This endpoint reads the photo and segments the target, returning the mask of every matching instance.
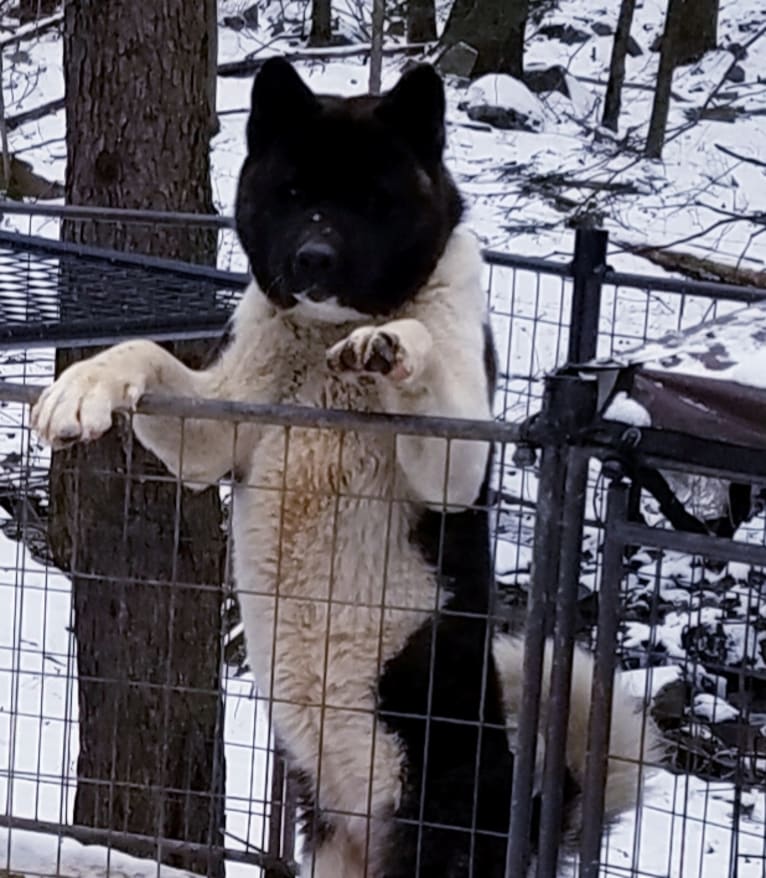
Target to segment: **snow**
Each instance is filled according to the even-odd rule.
[[[668,470],[662,473],[675,495],[687,510],[691,514],[701,521],[710,521],[728,514],[729,500],[729,482],[723,479],[687,473],[680,473]]]
[[[665,0],[646,0],[637,6],[633,32],[644,53],[627,61],[623,111],[616,137],[599,128],[612,37],[592,35],[587,43],[570,46],[529,31],[524,64],[563,67],[570,97],[555,93],[534,98],[518,83],[495,79],[491,92],[517,108],[533,108],[544,122],[544,132],[479,130],[462,108],[467,90],[449,83],[447,161],[467,199],[468,220],[486,245],[520,254],[570,260],[573,242],[572,222],[586,214],[601,215],[610,235],[609,263],[622,271],[660,273],[626,248],[631,244],[658,244],[761,271],[766,264],[766,234],[745,216],[762,209],[766,187],[765,169],[723,153],[717,146],[766,162],[766,117],[763,113],[766,37],[755,42],[742,61],[746,82],[720,88],[721,102],[742,110],[734,124],[708,119],[690,123],[686,112],[701,108],[715,90],[732,56],[722,49],[675,73],[667,144],[661,161],[646,161],[639,152],[647,129],[658,56],[647,48],[662,29]],[[71,817],[77,754],[77,693],[69,628],[70,598],[67,578],[32,561],[27,551],[0,534],[0,765],[0,808],[13,815],[66,823]],[[739,877],[762,876],[766,809],[763,792],[748,792],[736,818],[734,785],[659,772],[648,782],[643,808],[618,823],[605,842],[603,875],[646,874],[671,878],[720,878],[735,857]],[[672,608],[652,626],[640,621],[626,622],[623,645],[644,656],[648,645],[664,645],[666,665],[629,671],[624,677],[637,695],[652,694],[679,678],[688,658],[683,635],[694,623],[723,628],[727,660],[763,668],[761,629],[742,624],[754,599],[746,586],[750,569],[727,566],[737,584],[726,589],[727,605],[718,581],[678,553],[666,552],[660,561],[646,552],[627,587],[657,592]],[[496,412],[509,420],[524,417],[538,406],[541,375],[563,360],[567,334],[559,327],[569,308],[570,286],[557,277],[494,269],[491,273],[491,317],[504,378],[496,399]],[[624,357],[638,344],[728,312],[743,311],[715,338],[734,356],[718,376],[763,388],[766,378],[766,352],[753,331],[752,313],[734,304],[606,286],[599,355]],[[226,680],[227,827],[232,847],[264,844],[263,814],[269,779],[267,704],[256,698],[251,679]],[[54,31],[24,42],[13,56],[5,54],[2,79],[8,116],[63,96],[61,37]],[[218,78],[220,130],[211,147],[214,201],[221,213],[232,213],[250,91],[250,79]],[[61,849],[77,868],[104,869],[104,851],[12,830],[9,838],[0,829],[0,869],[53,872]],[[64,115],[61,110],[9,132],[11,150],[49,179],[65,179]],[[519,583],[529,576],[534,515],[526,506],[509,504],[499,510],[496,568],[502,582]],[[263,56],[299,48],[288,36],[271,33],[269,24],[285,11],[296,19],[306,15],[307,5],[289,2],[261,10],[261,31],[219,29],[219,58],[227,62],[255,52]],[[365,91],[368,74],[365,57],[300,63],[300,72],[316,91],[349,95]],[[719,44],[744,43],[766,23],[766,11],[757,0],[721,0]],[[594,21],[615,26],[619,3],[596,0],[562,0],[545,21],[589,30]],[[21,406],[0,407],[0,459],[11,450],[29,456],[37,472],[44,472],[47,457],[29,443]],[[678,341],[674,350],[684,362],[672,366],[665,343],[640,353],[662,368],[687,368],[710,374],[696,357],[711,341]],[[50,352],[37,351],[32,361],[13,355],[0,359],[0,374],[9,379],[39,381],[52,369]],[[505,492],[520,499],[535,496],[536,475],[506,463],[498,472]],[[355,0],[335,3],[343,32],[358,41],[368,38],[368,8],[360,22]],[[0,227],[56,237],[58,220],[5,214]],[[717,696],[695,696],[695,714],[719,720],[732,710],[721,686]],[[219,245],[220,266],[243,271],[246,263],[231,233],[223,233]],[[583,571],[583,582],[595,581],[599,567],[597,530],[589,528],[586,540],[592,560]],[[618,397],[610,414],[643,427],[647,415]],[[145,867],[123,861],[112,851],[108,869],[139,875]],[[384,60],[384,88],[396,82],[403,59]],[[219,17],[242,12],[247,0],[219,0]],[[228,863],[228,875],[258,875],[260,870]],[[756,527],[747,539],[763,540]]]
[[[740,712],[723,699],[711,694],[705,693],[701,693],[695,696],[693,706],[693,712],[696,717],[707,720],[711,722],[725,722],[729,720],[735,720],[739,718]]]
[[[740,816],[737,825],[738,849],[733,849],[730,842],[736,795],[732,783],[706,783],[693,776],[675,775],[662,770],[647,783],[645,796],[652,803],[641,811],[640,820],[635,823],[621,820],[610,833],[605,844],[609,864],[605,875],[647,875],[671,878],[718,878],[729,873],[742,878],[762,877],[764,848],[763,825],[764,793],[744,794],[750,808],[742,808],[743,813],[752,812],[750,817]],[[732,860],[736,866],[733,872],[727,871]]]
[[[53,873],[61,878],[150,878],[191,878],[192,873],[182,870],[160,865],[155,861],[131,857],[109,848],[93,845],[83,845],[69,838],[15,829],[10,830],[0,827],[0,866],[17,875],[49,875]]]
[[[541,101],[520,81],[511,76],[503,74],[488,74],[474,81],[468,89],[466,104],[467,111],[490,108],[494,110],[502,110],[517,115],[524,125],[510,125],[507,127],[527,127],[539,131],[544,130],[545,120],[545,108]]]
[[[626,392],[620,391],[615,396],[604,413],[603,418],[639,427],[651,427],[651,417],[648,411],[636,401],[631,399]]]
[[[728,381],[760,389],[766,388],[766,302],[748,307],[741,307],[729,313],[714,324],[709,323],[687,332],[668,334],[658,341],[627,351],[615,360],[616,363],[641,364],[654,371],[705,377],[710,380]]]
[[[677,664],[668,666],[628,671],[623,671],[620,675],[621,683],[629,693],[638,698],[654,697],[662,688],[671,683],[678,681],[681,677],[681,669]]]

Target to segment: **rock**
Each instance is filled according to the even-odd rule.
[[[608,24],[604,22],[599,22],[597,21],[592,23],[591,28],[596,35],[601,36],[608,36],[613,34],[613,28]]]
[[[552,39],[556,39],[567,45],[571,45],[585,42],[590,38],[587,33],[576,28],[569,24],[554,24],[541,27],[537,32]]]
[[[225,16],[222,20],[223,25],[237,31],[241,31],[246,26],[245,19],[239,15],[234,15],[232,16]]]
[[[10,52],[7,56],[8,61],[14,64],[25,64],[31,61],[30,55],[25,51],[21,49]]]
[[[469,89],[466,101],[462,105],[470,119],[488,124],[501,129],[518,130],[537,132],[543,130],[545,114],[543,104],[522,82],[506,74],[488,74],[475,81]]]
[[[259,21],[258,8],[258,4],[255,3],[243,11],[241,15],[247,27],[251,29],[257,29]]]
[[[727,80],[737,84],[745,81],[745,71],[739,64],[735,64],[729,71],[726,76]]]
[[[732,42],[724,48],[732,53],[736,60],[744,60],[748,54],[748,50],[741,44],[737,42]]]
[[[551,67],[536,67],[531,65],[524,71],[524,82],[531,91],[536,94],[557,91],[568,97],[570,97],[565,70],[561,65],[555,65]]]
[[[627,45],[627,54],[632,57],[637,57],[642,55],[643,51],[641,47],[638,43],[632,36],[628,36]]]
[[[479,54],[477,50],[465,42],[458,42],[444,51],[436,62],[435,66],[442,75],[452,75],[467,78],[472,72]]]

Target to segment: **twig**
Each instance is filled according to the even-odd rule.
[[[726,82],[731,71],[735,67],[742,56],[740,51],[737,54],[732,56],[731,62],[727,67],[722,77],[716,86],[712,89],[700,110],[696,115],[696,118],[672,132],[665,137],[664,145],[675,139],[696,125],[715,97]],[[746,51],[757,41],[766,34],[766,24],[752,37],[742,46],[742,51]]]
[[[608,83],[603,80],[597,78],[573,74],[569,73],[573,78],[584,83],[606,87]],[[641,83],[637,83],[623,82],[623,88],[646,91],[654,93],[654,86]],[[683,102],[689,102],[688,98],[675,92],[671,91],[671,96],[674,101]]]
[[[28,122],[37,120],[51,113],[57,112],[65,107],[65,98],[61,97],[45,103],[26,111],[8,117],[6,121],[8,131],[12,131]]]
[[[369,92],[373,95],[379,95],[381,91],[382,63],[383,53],[383,33],[385,13],[385,0],[373,0],[372,15],[372,25],[369,80]]]
[[[305,49],[293,52],[287,52],[282,55],[287,61],[331,60],[369,54],[372,48],[368,43],[355,46],[335,48]],[[223,63],[218,66],[218,75],[222,77],[230,77],[247,76],[257,72],[267,59],[267,57],[249,57],[239,61]],[[386,47],[382,49],[382,56],[390,56],[400,54],[413,54],[428,50],[434,44],[428,43],[418,43]]]
[[[5,108],[4,97],[1,86],[3,71],[3,50],[0,45],[0,147],[2,150],[2,157],[3,189],[7,195],[11,184],[11,162],[8,141],[8,128],[5,116]]]
[[[46,17],[19,28],[11,35],[0,39],[0,51],[9,46],[17,44],[36,35],[44,32],[54,27],[63,22],[63,11],[50,16]]]
[[[715,146],[718,150],[731,157],[761,167],[766,167],[766,161],[741,155],[730,149],[720,144],[715,144]]]

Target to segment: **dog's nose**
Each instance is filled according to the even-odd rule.
[[[326,282],[338,264],[338,253],[334,246],[327,241],[314,239],[303,243],[295,253],[294,264],[295,273],[300,282],[308,286]]]

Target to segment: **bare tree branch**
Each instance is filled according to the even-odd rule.
[[[715,144],[716,148],[725,154],[731,157],[741,161],[753,164],[760,167],[766,167],[766,161],[765,161],[751,157],[741,155],[730,149],[720,144]]]

